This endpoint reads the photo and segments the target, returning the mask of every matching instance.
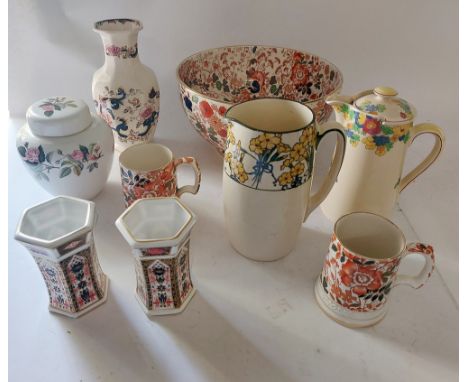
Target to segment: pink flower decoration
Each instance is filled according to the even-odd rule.
[[[79,161],[83,160],[84,156],[82,152],[79,150],[74,150],[71,155],[71,157],[75,160]]]
[[[140,113],[140,117],[143,119],[146,119],[152,116],[150,115],[153,114],[153,109],[150,107],[148,107]]]
[[[168,252],[167,248],[149,248],[147,249],[146,250],[147,254],[152,255],[163,255],[167,253],[169,253]]]
[[[153,109],[150,107],[148,107],[140,113],[140,117],[143,119],[147,119],[147,118],[151,117],[152,113],[153,113]]]
[[[121,48],[117,46],[113,45],[109,45],[111,46],[106,47],[106,53],[111,56],[118,56],[120,54],[121,50]]]
[[[40,152],[38,148],[34,147],[31,147],[27,149],[25,157],[25,160],[31,163],[37,163],[39,162],[39,158]]]
[[[40,106],[44,111],[52,111],[54,110],[54,106],[51,104],[44,104]]]

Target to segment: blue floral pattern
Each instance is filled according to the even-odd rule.
[[[115,132],[115,137],[121,142],[129,142],[134,143],[141,142],[145,142],[150,139],[158,121],[159,113],[159,105],[160,91],[153,88],[146,95],[142,90],[131,88],[127,90],[119,86],[116,91],[106,87],[104,92],[98,96],[100,98],[94,101],[97,112]]]

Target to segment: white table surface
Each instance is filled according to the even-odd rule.
[[[42,278],[32,258],[26,250],[13,240],[13,233],[22,210],[51,197],[27,175],[15,152],[14,135],[23,120],[11,120],[9,128],[9,199],[9,372],[11,381],[307,381],[456,381],[458,374],[458,307],[437,270],[424,288],[417,290],[398,286],[393,292],[387,317],[375,327],[357,330],[345,328],[326,317],[315,302],[313,291],[314,280],[320,271],[332,226],[317,209],[303,226],[295,250],[284,259],[270,263],[257,263],[239,256],[229,245],[223,226],[221,175],[222,158],[202,140],[187,131],[187,139],[175,138],[167,128],[158,130],[158,142],[168,145],[176,155],[193,155],[198,158],[202,171],[202,184],[198,195],[184,195],[183,200],[197,215],[199,219],[192,233],[191,248],[192,274],[197,293],[181,315],[148,319],[134,297],[135,281],[131,251],[113,224],[124,208],[116,158],[108,184],[95,200],[99,217],[95,231],[97,250],[103,270],[110,278],[109,301],[76,321],[47,311],[48,297]],[[402,212],[397,210],[394,219],[411,241],[418,238]],[[414,271],[421,262],[417,258],[405,262],[402,270]],[[180,182],[192,180],[187,171],[181,171]]]

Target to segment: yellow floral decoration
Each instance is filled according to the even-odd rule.
[[[262,154],[265,150],[270,150],[277,146],[281,143],[281,138],[277,135],[269,133],[263,133],[257,137],[250,140],[249,149],[257,154]]]
[[[362,138],[362,142],[365,146],[366,149],[371,150],[375,150],[376,146],[376,145],[372,136],[368,136],[364,138]]]
[[[243,164],[240,162],[235,161],[234,164],[234,173],[238,179],[240,183],[244,183],[248,180],[248,176],[246,172],[245,171]]]
[[[227,139],[229,142],[229,144],[235,144],[235,137],[232,131],[232,123],[230,123],[228,124],[227,133]]]
[[[293,181],[293,177],[290,171],[286,172],[284,172],[279,176],[278,180],[280,185],[283,186],[284,186],[291,183]]]

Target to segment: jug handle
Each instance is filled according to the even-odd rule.
[[[412,170],[405,176],[401,180],[397,188],[398,194],[403,190],[422,173],[437,159],[441,152],[444,145],[444,135],[441,129],[437,125],[430,123],[422,123],[411,127],[410,131],[412,137],[409,144],[412,144],[416,137],[423,134],[430,134],[434,135],[435,139],[434,145],[431,151],[423,161]]]
[[[304,223],[312,211],[319,206],[321,202],[325,199],[331,190],[336,180],[344,159],[345,147],[346,139],[344,130],[341,124],[331,121],[317,126],[318,131],[315,150],[316,149],[325,135],[331,132],[337,132],[337,140],[328,174],[320,187],[315,193],[309,196],[307,208],[304,219]]]

